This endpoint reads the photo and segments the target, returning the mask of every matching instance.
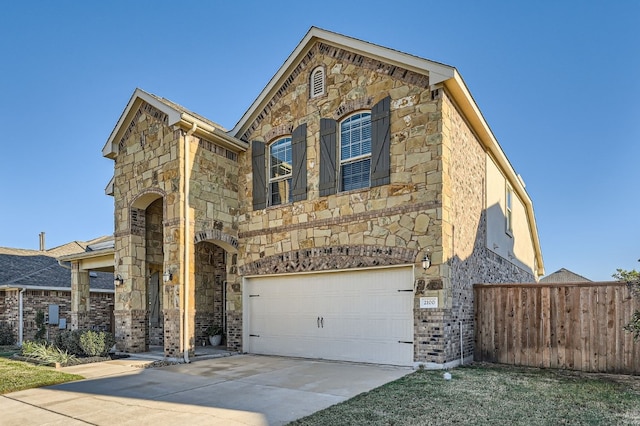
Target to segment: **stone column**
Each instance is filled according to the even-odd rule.
[[[242,296],[240,278],[238,274],[237,259],[237,254],[227,253],[226,272],[227,281],[225,290],[226,296],[225,305],[226,303],[226,329],[227,349],[235,351],[242,351]]]
[[[91,327],[89,315],[90,309],[90,280],[89,271],[80,269],[80,264],[77,262],[73,262],[71,268],[71,315],[70,328],[73,330],[85,330]]]
[[[116,323],[115,332],[116,343],[119,350],[132,353],[148,351],[148,326],[146,292],[146,279],[145,243],[143,234],[137,233],[116,238],[116,252],[119,253],[116,270],[123,278],[124,283],[116,288],[116,300],[114,314]]]

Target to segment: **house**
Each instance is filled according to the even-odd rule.
[[[151,345],[163,345],[166,357],[189,359],[209,324],[223,325],[228,349],[242,352],[400,365],[453,366],[473,355],[473,284],[483,282],[532,282],[545,273],[532,203],[521,177],[515,173],[456,68],[321,29],[311,28],[231,131],[164,98],[136,88],[103,148],[103,156],[114,160],[114,175],[105,192],[114,197],[115,243],[111,258],[100,261],[105,268],[111,265],[116,277],[115,330],[119,350],[142,353]],[[88,270],[81,255],[72,262],[79,272]]]
[[[564,268],[562,268],[557,271],[544,277],[540,278],[539,283],[580,283],[589,282],[593,281],[582,276]]]
[[[86,242],[75,241],[50,249],[44,249],[44,232],[40,237],[40,250],[30,250],[0,247],[0,320],[8,323],[12,328],[19,344],[23,341],[33,339],[37,331],[36,314],[40,311],[46,315],[46,328],[48,340],[53,340],[60,330],[71,328],[71,266],[58,261],[58,258],[91,251],[93,247],[112,237],[103,237]],[[112,273],[92,271],[88,275],[88,298],[82,302],[89,307],[91,312],[90,322],[86,326],[111,331],[114,289]]]

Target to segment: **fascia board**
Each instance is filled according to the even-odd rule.
[[[403,67],[422,74],[428,73],[431,86],[437,84],[453,77],[455,73],[455,68],[395,50],[321,29],[316,27],[312,27],[272,78],[233,129],[229,133],[237,137],[256,112],[260,110],[266,101],[271,97],[272,93],[280,84],[282,79],[286,77],[304,54],[312,47],[315,41],[321,41],[359,54]]]

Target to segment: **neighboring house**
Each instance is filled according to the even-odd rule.
[[[114,176],[105,191],[115,199],[115,248],[94,265],[111,266],[116,276],[116,340],[120,351],[140,352],[155,344],[163,344],[166,357],[190,357],[209,324],[224,325],[227,348],[243,352],[402,365],[452,366],[473,355],[473,283],[532,282],[545,273],[532,204],[521,178],[515,173],[456,68],[313,27],[262,91],[231,131],[170,101],[136,89],[103,148],[103,156],[114,160]],[[79,272],[88,270],[91,260],[80,256],[70,260]]]
[[[63,266],[57,259],[62,256],[89,251],[92,245],[113,237],[103,237],[89,242],[75,241],[46,251],[41,243],[41,250],[28,250],[0,247],[0,321],[5,321],[10,324],[19,343],[25,340],[33,339],[37,331],[36,315],[39,310],[46,314],[47,321],[47,336],[51,341],[60,330],[66,329],[71,318],[71,274],[70,265]],[[110,330],[112,326],[113,294],[114,296],[113,273],[91,271],[90,276],[90,298],[84,302],[89,305],[92,313],[91,324],[95,329]]]
[[[544,277],[539,280],[540,283],[576,283],[593,282],[583,276],[577,274],[562,267],[561,269],[549,275]]]

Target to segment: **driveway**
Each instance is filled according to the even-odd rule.
[[[63,371],[83,375],[85,380],[43,388],[26,390],[0,396],[1,424],[6,425],[105,425],[124,424],[147,425],[182,424],[199,425],[281,425],[310,414],[413,372],[409,368],[250,355],[237,355],[159,368],[136,368],[134,364],[142,362],[128,359],[63,368]]]

